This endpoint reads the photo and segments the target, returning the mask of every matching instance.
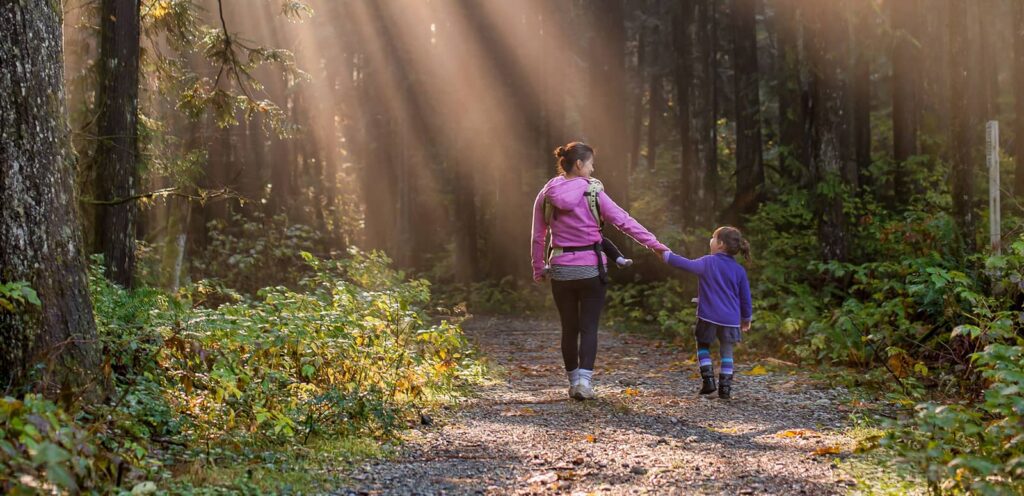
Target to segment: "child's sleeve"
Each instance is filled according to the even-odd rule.
[[[531,253],[533,273],[534,280],[538,280],[542,277],[545,261],[545,238],[547,234],[548,226],[544,214],[544,197],[542,191],[536,198],[533,211],[532,232]]]
[[[752,320],[752,304],[749,281],[746,273],[744,270],[741,274],[739,289],[739,293],[741,316],[741,321],[748,322]]]
[[[706,266],[706,256],[695,260],[691,260],[669,251],[663,254],[663,256],[669,265],[692,273],[697,275],[701,275],[704,273]]]

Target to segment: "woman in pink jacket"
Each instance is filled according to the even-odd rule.
[[[576,399],[591,399],[595,396],[592,385],[593,370],[597,351],[597,334],[600,316],[605,301],[607,257],[601,251],[602,234],[600,225],[592,213],[587,197],[594,166],[594,150],[582,142],[573,142],[556,150],[559,174],[546,184],[536,198],[533,215],[532,246],[533,277],[538,283],[550,277],[553,296],[561,318],[562,334],[561,350],[570,384],[569,396]],[[669,250],[603,192],[598,191],[597,201],[601,217],[640,244],[659,253]],[[550,228],[552,252],[551,260],[546,260],[545,238]],[[549,216],[545,215],[545,203],[553,207]]]

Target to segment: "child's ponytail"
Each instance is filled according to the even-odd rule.
[[[727,253],[732,256],[740,254],[748,261],[752,260],[750,245],[748,241],[744,239],[741,233],[737,228],[729,226],[725,226],[717,228],[713,235],[713,237],[725,245]]]

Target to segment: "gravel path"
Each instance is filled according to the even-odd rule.
[[[854,442],[842,434],[846,415],[838,410],[846,391],[826,388],[777,363],[752,372],[740,346],[737,351],[738,370],[731,401],[697,397],[698,382],[692,352],[677,350],[638,336],[601,331],[595,383],[600,399],[584,403],[569,399],[558,344],[559,329],[556,321],[477,317],[463,327],[501,374],[501,380],[482,388],[476,396],[454,410],[437,416],[432,424],[412,430],[399,456],[392,460],[372,462],[356,467],[349,476],[354,488],[341,494],[842,494],[852,482],[832,466],[834,452],[849,452]]]

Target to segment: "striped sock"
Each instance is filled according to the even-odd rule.
[[[734,370],[734,349],[735,343],[730,342],[720,341],[720,349],[722,365],[720,373],[726,375],[732,375]]]
[[[698,349],[697,354],[699,365],[702,375],[709,375],[713,374],[713,365],[709,345],[702,343],[698,343]]]
[[[733,375],[733,366],[734,368],[733,358],[729,357],[727,358],[723,357],[721,360],[721,368],[720,373],[726,375]]]

